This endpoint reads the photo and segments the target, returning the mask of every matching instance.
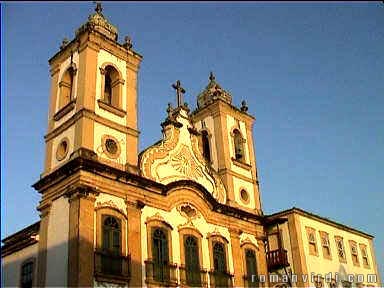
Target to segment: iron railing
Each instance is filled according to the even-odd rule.
[[[182,286],[197,287],[207,287],[208,282],[207,279],[207,270],[198,268],[199,269],[188,269],[184,266],[180,266],[179,268],[180,278],[180,282]]]
[[[163,286],[178,286],[177,275],[177,264],[166,262],[160,263],[156,263],[151,259],[147,259],[145,262],[146,279],[146,283],[150,283]]]
[[[130,255],[126,256],[113,253],[107,251],[97,250],[94,254],[95,256],[94,261],[94,265],[95,275],[99,277],[107,278],[111,278],[119,280],[128,281],[130,280],[131,272],[131,260]]]
[[[289,266],[287,254],[287,251],[284,249],[279,249],[271,251],[270,251],[266,254],[268,269],[270,270],[283,268]]]
[[[233,287],[233,279],[234,275],[229,273],[230,272],[224,272],[214,271],[214,270],[209,272],[210,276],[210,286],[213,287]]]
[[[243,277],[244,283],[244,287],[259,287],[259,282],[257,281],[259,281],[257,277],[257,275],[244,275]]]

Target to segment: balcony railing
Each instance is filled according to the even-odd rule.
[[[244,275],[243,277],[244,283],[244,287],[259,287],[259,283],[258,280],[257,275]]]
[[[213,287],[233,287],[233,277],[235,276],[227,272],[210,271],[209,273],[210,275],[210,286]]]
[[[94,265],[95,275],[98,278],[108,279],[112,279],[117,281],[127,283],[130,279],[131,273],[130,269],[131,263],[130,255],[126,256],[114,254],[109,252],[99,250],[101,251],[95,251]]]
[[[151,259],[145,260],[146,278],[146,283],[154,284],[164,286],[178,286],[177,275],[177,264],[173,264],[168,262],[160,263],[162,264],[156,263]]]
[[[279,249],[277,250],[270,251],[266,254],[268,269],[270,270],[283,268],[287,266],[289,266],[287,255],[287,251],[284,249]]]
[[[188,269],[187,270],[185,266],[181,266],[179,267],[180,277],[180,281],[182,286],[197,287],[207,287],[208,282],[207,281],[207,270],[202,269],[198,269],[192,270]]]

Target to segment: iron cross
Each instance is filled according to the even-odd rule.
[[[180,81],[178,80],[177,79],[176,84],[172,84],[172,87],[176,90],[177,102],[177,107],[179,107],[183,106],[184,102],[183,101],[183,95],[186,91],[185,90],[181,85]]]
[[[96,5],[95,11],[99,14],[101,14],[102,10],[102,6],[100,1],[94,1],[94,2]]]

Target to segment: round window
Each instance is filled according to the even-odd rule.
[[[106,150],[111,154],[116,154],[118,150],[118,147],[116,141],[112,139],[108,138],[106,141],[105,146],[106,146]]]
[[[56,151],[56,157],[58,161],[59,161],[63,160],[66,156],[68,152],[69,145],[68,140],[69,139],[65,138],[59,144]]]
[[[244,202],[248,202],[249,198],[249,195],[247,191],[243,189],[240,191],[240,194],[241,198]]]
[[[110,135],[104,135],[102,138],[102,145],[104,153],[110,158],[115,159],[119,157],[121,151],[120,146],[116,138]]]

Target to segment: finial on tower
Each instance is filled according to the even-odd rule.
[[[172,118],[172,114],[173,110],[172,105],[173,104],[169,103],[168,104],[166,111],[168,115],[168,118]]]
[[[96,13],[101,14],[103,9],[100,1],[94,1],[94,2],[96,5],[95,9]]]
[[[62,43],[60,47],[61,50],[65,48],[65,45],[66,47],[69,43],[70,42],[68,38],[65,37],[62,41]]]
[[[176,82],[176,84],[172,84],[172,86],[176,91],[177,103],[177,107],[180,107],[184,105],[183,100],[183,95],[186,91],[185,90],[181,85],[181,83],[178,79]]]
[[[244,99],[241,103],[241,108],[240,108],[242,112],[247,112],[248,111],[248,107],[245,100]]]
[[[124,41],[125,41],[123,45],[126,49],[130,50],[132,47],[133,46],[131,37],[127,36],[125,36]]]
[[[212,71],[210,73],[209,80],[212,81],[210,82],[215,81],[215,77]]]

